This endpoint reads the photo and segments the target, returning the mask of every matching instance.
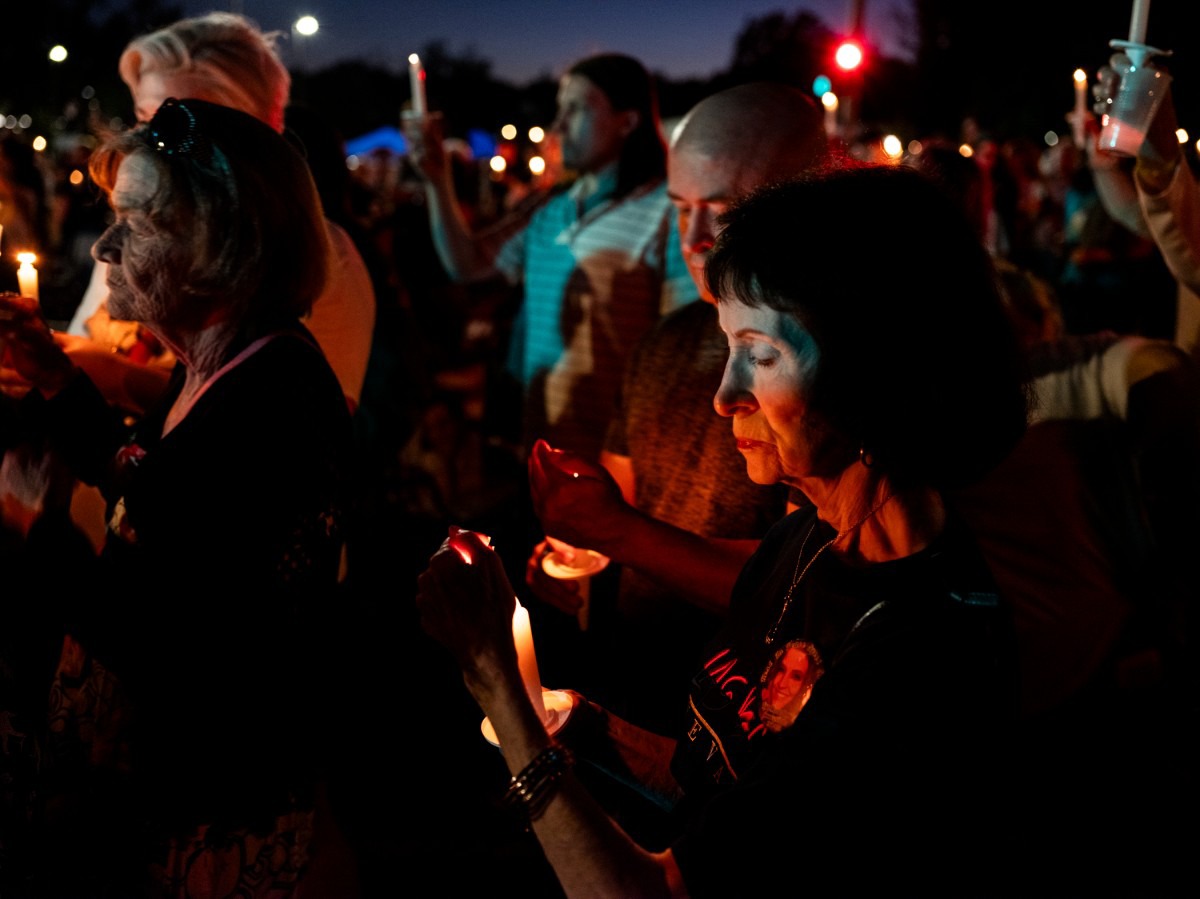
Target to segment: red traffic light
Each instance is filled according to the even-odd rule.
[[[839,68],[847,72],[857,70],[862,63],[864,58],[863,49],[859,43],[853,40],[845,40],[839,44],[835,52],[835,61]]]

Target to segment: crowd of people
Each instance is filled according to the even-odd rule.
[[[438,112],[405,115],[408,183],[368,182],[316,111],[290,102],[290,78],[270,35],[239,14],[211,13],[132,37],[118,64],[138,120],[65,163],[86,168],[98,198],[56,187],[34,152],[10,135],[0,141],[0,542],[0,897],[368,897],[421,890],[447,895],[674,897],[897,893],[957,896],[1184,896],[1195,833],[1197,677],[1193,644],[1200,576],[1188,561],[1200,531],[1200,189],[1168,95],[1134,159],[1098,149],[1097,124],[1045,151],[978,132],[925,139],[896,160],[832,131],[811,95],[785,84],[752,81],[712,92],[665,129],[648,69],[627,54],[580,58],[559,79],[553,178],[483,203],[479,167],[458,155]],[[12,242],[39,251],[47,277],[41,303],[17,291]],[[600,555],[608,566],[586,579],[553,576],[583,566]]]

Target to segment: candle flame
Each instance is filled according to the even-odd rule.
[[[19,252],[16,257],[21,264],[34,264],[37,260],[37,255],[31,252]]]
[[[1076,82],[1081,83],[1085,82],[1087,80],[1087,76],[1083,69],[1076,69],[1073,74],[1073,77]]]
[[[414,52],[409,55],[408,60],[410,64],[417,65],[421,62],[418,54]]]

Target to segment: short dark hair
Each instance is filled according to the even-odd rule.
[[[737,300],[751,306],[765,306],[795,317],[813,337],[821,353],[810,396],[812,408],[836,433],[861,448],[898,484],[952,488],[977,480],[1005,456],[1025,431],[1029,394],[1019,345],[1005,311],[991,259],[959,209],[929,179],[906,167],[857,165],[811,172],[791,181],[755,191],[728,211],[705,271],[709,289],[722,302]]]
[[[182,295],[228,304],[243,336],[255,337],[288,324],[306,315],[324,287],[327,273],[328,237],[320,202],[305,158],[284,137],[255,117],[233,109],[193,99],[166,101],[150,122],[110,137],[90,155],[89,166],[94,181],[106,191],[112,191],[120,161],[132,154],[143,155],[169,176],[154,202],[160,214],[170,207],[186,209],[196,222],[201,250],[180,284]],[[184,147],[162,146],[156,132],[172,117]]]
[[[616,197],[623,197],[642,185],[663,179],[666,174],[666,146],[661,130],[657,92],[653,78],[638,60],[622,54],[609,53],[591,56],[577,62],[569,68],[567,74],[583,76],[605,95],[615,110],[638,112],[638,124],[625,140],[618,160]]]

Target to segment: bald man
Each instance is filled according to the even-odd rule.
[[[760,186],[795,175],[829,157],[821,111],[808,94],[780,84],[753,83],[724,90],[698,103],[677,126],[668,156],[668,193],[677,211],[682,252],[702,298],[663,318],[639,344],[625,374],[620,412],[609,429],[599,471],[575,458],[538,448],[531,480],[537,512],[546,533],[605,554],[621,565],[617,620],[597,639],[606,640],[600,658],[621,659],[620,666],[603,672],[607,706],[643,726],[663,732],[685,700],[688,675],[695,669],[697,652],[723,615],[735,578],[769,526],[788,511],[787,487],[750,483],[726,422],[714,413],[712,402],[728,356],[728,344],[718,325],[715,303],[704,282],[704,263],[719,230],[718,217],[734,201]],[[530,566],[530,583],[538,594],[565,611],[575,611],[580,600],[574,591],[549,589],[539,580],[536,555]],[[565,468],[582,477],[556,477]]]

